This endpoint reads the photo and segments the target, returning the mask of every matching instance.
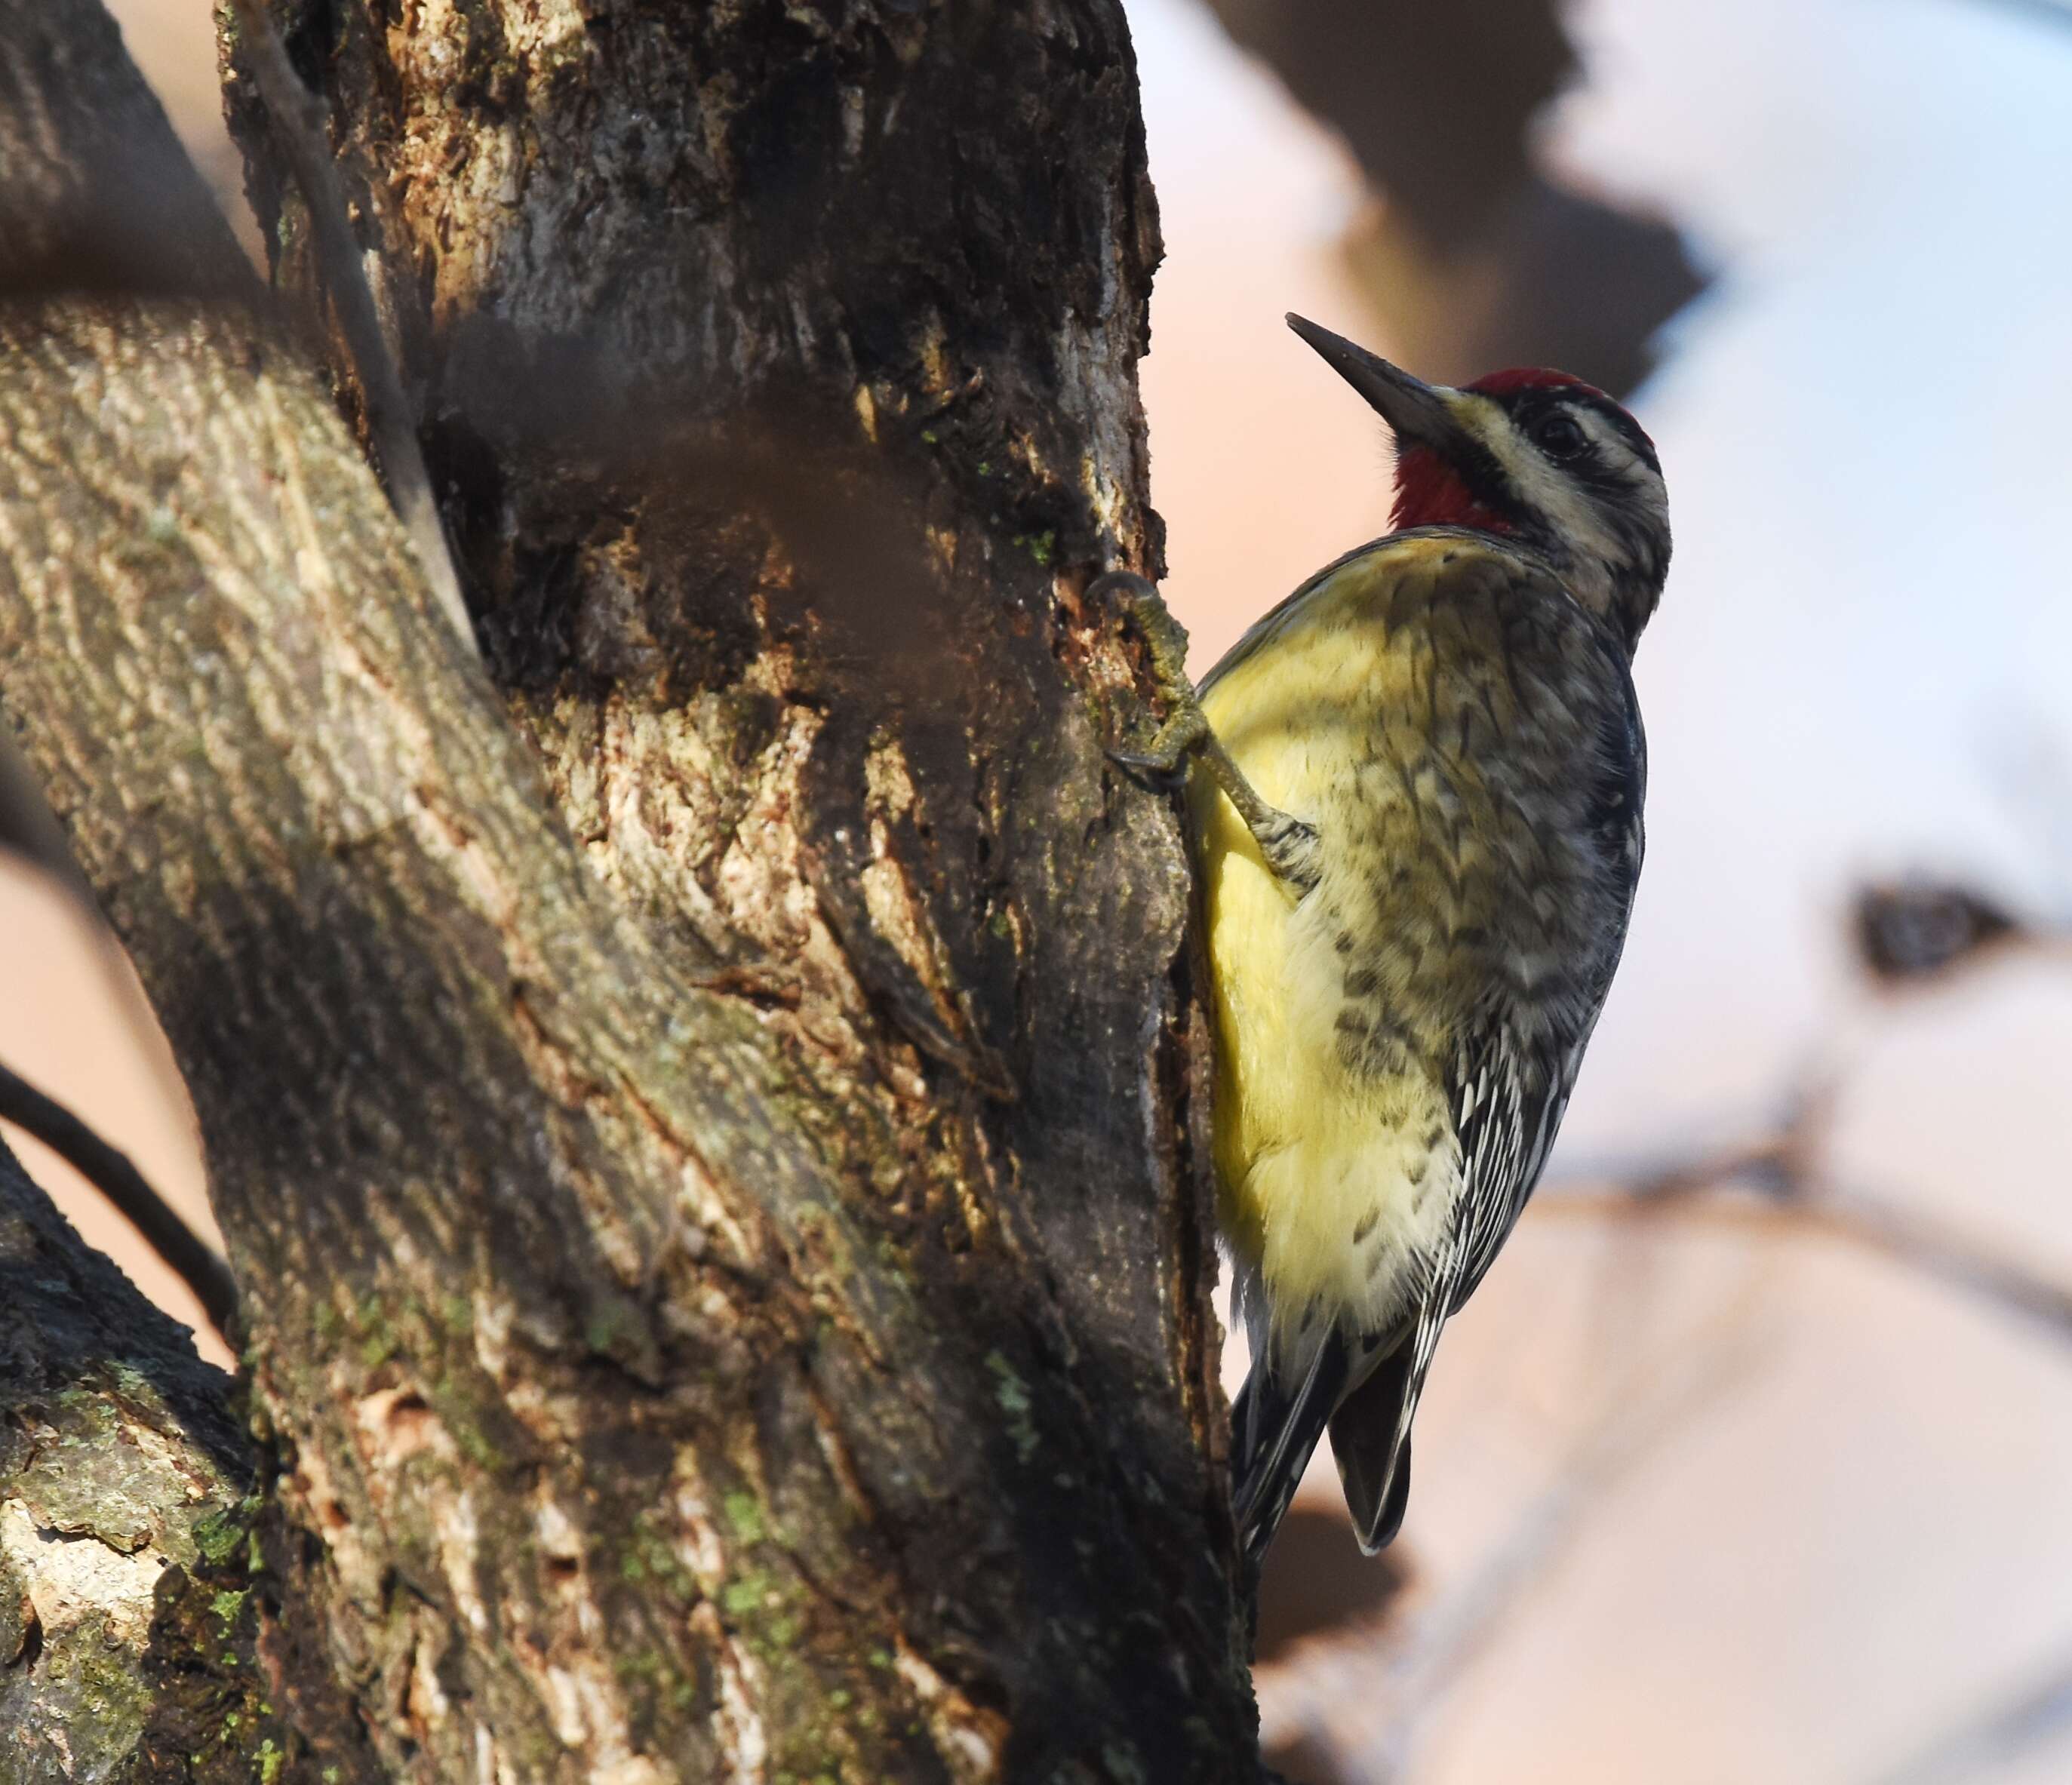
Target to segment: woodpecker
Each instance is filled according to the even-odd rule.
[[[1554,371],[1498,371],[1458,390],[1427,384],[1330,331],[1291,315],[1289,325],[1383,416],[1398,443],[1393,531],[1328,565],[1261,618],[1194,691],[1184,672],[1185,637],[1147,583],[1124,577],[1168,709],[1151,743],[1120,760],[1157,772],[1190,768],[1188,802],[1218,1041],[1214,1143],[1220,1221],[1254,1361],[1233,1411],[1233,1504],[1247,1555],[1260,1559],[1326,1428],[1359,1541],[1372,1554],[1396,1536],[1408,1499],[1412,1423],[1441,1330],[1489,1270],[1541,1173],[1622,950],[1641,863],[1646,745],[1629,663],[1663,587],[1671,541],[1658,454],[1633,416],[1598,389]]]

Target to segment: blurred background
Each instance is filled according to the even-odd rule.
[[[1676,565],[1636,668],[1651,741],[1649,859],[1630,945],[1548,1181],[1498,1267],[1449,1331],[1420,1422],[1416,1492],[1404,1541],[1380,1563],[1359,1558],[1322,1459],[1268,1564],[1258,1681],[1268,1754],[1305,1785],[1946,1785],[2072,1781],[2072,13],[2041,0],[1129,0],[1167,246],[1144,378],[1175,609],[1192,629],[1198,671],[1310,570],[1385,527],[1390,461],[1379,424],[1280,322],[1293,308],[1440,379],[1521,363],[1560,363],[1628,396],[1662,451],[1677,530]],[[87,1117],[198,1221],[207,1220],[189,1120],[138,994],[60,894],[0,856],[0,1054]],[[208,0],[112,0],[134,52],[227,204],[242,202],[217,109]],[[30,1167],[152,1295],[194,1320],[177,1284],[47,1153],[23,1143]]]

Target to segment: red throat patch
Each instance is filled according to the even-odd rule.
[[[1391,525],[1396,529],[1433,525],[1448,525],[1502,534],[1514,531],[1507,519],[1477,501],[1453,468],[1428,447],[1412,446],[1400,451],[1396,467],[1396,492]]]

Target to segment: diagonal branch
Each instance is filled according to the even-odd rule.
[[[421,571],[443,612],[471,648],[476,644],[418,441],[415,417],[388,347],[348,219],[347,200],[331,154],[323,103],[298,78],[261,0],[233,0],[243,46],[282,155],[294,174],[308,214],[325,284],[350,356],[375,457],[395,509],[413,543]]]
[[[1318,1745],[1342,1758],[1347,1776],[1391,1782],[1406,1778],[1428,1722],[1506,1628],[1509,1619],[1567,1557],[1613,1491],[1736,1382],[1751,1360],[1745,1306],[1737,1303],[1674,1356],[1637,1371],[1610,1399],[1607,1409],[1558,1460],[1550,1479],[1498,1541],[1457,1583],[1428,1604],[1392,1607],[1380,1630],[1369,1625],[1307,1650],[1285,1676],[1276,1694],[1285,1707],[1276,1723],[1302,1728]]]
[[[103,1139],[74,1114],[0,1065],[0,1116],[48,1147],[100,1191],[192,1291],[217,1332],[234,1344],[237,1288],[226,1264],[147,1181],[126,1155]]]
[[[1711,1227],[1837,1240],[1901,1266],[1941,1285],[2035,1323],[2061,1343],[2072,1344],[2072,1287],[2007,1248],[1944,1219],[1861,1192],[1825,1188],[1786,1200],[1769,1196],[1729,1198],[1719,1193],[1732,1184],[1729,1179],[1692,1185],[1672,1197],[1640,1197],[1629,1188],[1571,1183],[1544,1186],[1534,1207],[1542,1213],[1596,1218],[1664,1218]]]
[[[1964,1785],[1983,1778],[1995,1777],[2072,1732],[2072,1656],[2060,1656],[2054,1664],[2011,1693],[1943,1734],[1914,1756],[1879,1776],[1876,1785]]]
[[[196,1358],[187,1332],[149,1304],[113,1265],[87,1248],[4,1147],[0,1149],[0,1771],[23,1783],[142,1775],[149,1766],[181,1768],[208,1747],[216,1764],[255,1777],[261,1743],[282,1733],[258,1709],[263,1696],[253,1668],[243,1511],[256,1460],[231,1408],[230,1380]],[[199,1732],[189,1713],[212,1700],[237,1714],[228,1728]]]

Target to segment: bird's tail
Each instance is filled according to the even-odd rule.
[[[1259,1349],[1233,1410],[1233,1505],[1244,1549],[1255,1565],[1262,1558],[1346,1388],[1352,1360],[1343,1336],[1334,1328],[1298,1367],[1282,1367],[1275,1347]]]
[[[1411,1472],[1411,1424],[1430,1360],[1429,1321],[1420,1319],[1409,1332],[1350,1339],[1335,1328],[1311,1352],[1300,1376],[1276,1368],[1272,1350],[1255,1363],[1233,1409],[1233,1500],[1244,1547],[1255,1565],[1262,1558],[1326,1427],[1357,1537],[1365,1553],[1375,1554],[1398,1536],[1405,1514]]]
[[[1356,1373],[1330,1423],[1332,1443],[1344,1493],[1363,1553],[1372,1556],[1396,1538],[1403,1521],[1409,1489],[1411,1427],[1441,1331],[1457,1300],[1460,1262],[1457,1254],[1446,1262],[1406,1332],[1401,1333],[1370,1368]]]
[[[1392,1542],[1399,1533],[1406,1511],[1411,1470],[1410,1415],[1414,1413],[1416,1390],[1423,1373],[1417,1367],[1414,1343],[1400,1344],[1339,1405],[1329,1423],[1332,1446],[1348,1509],[1363,1550],[1371,1556]]]

